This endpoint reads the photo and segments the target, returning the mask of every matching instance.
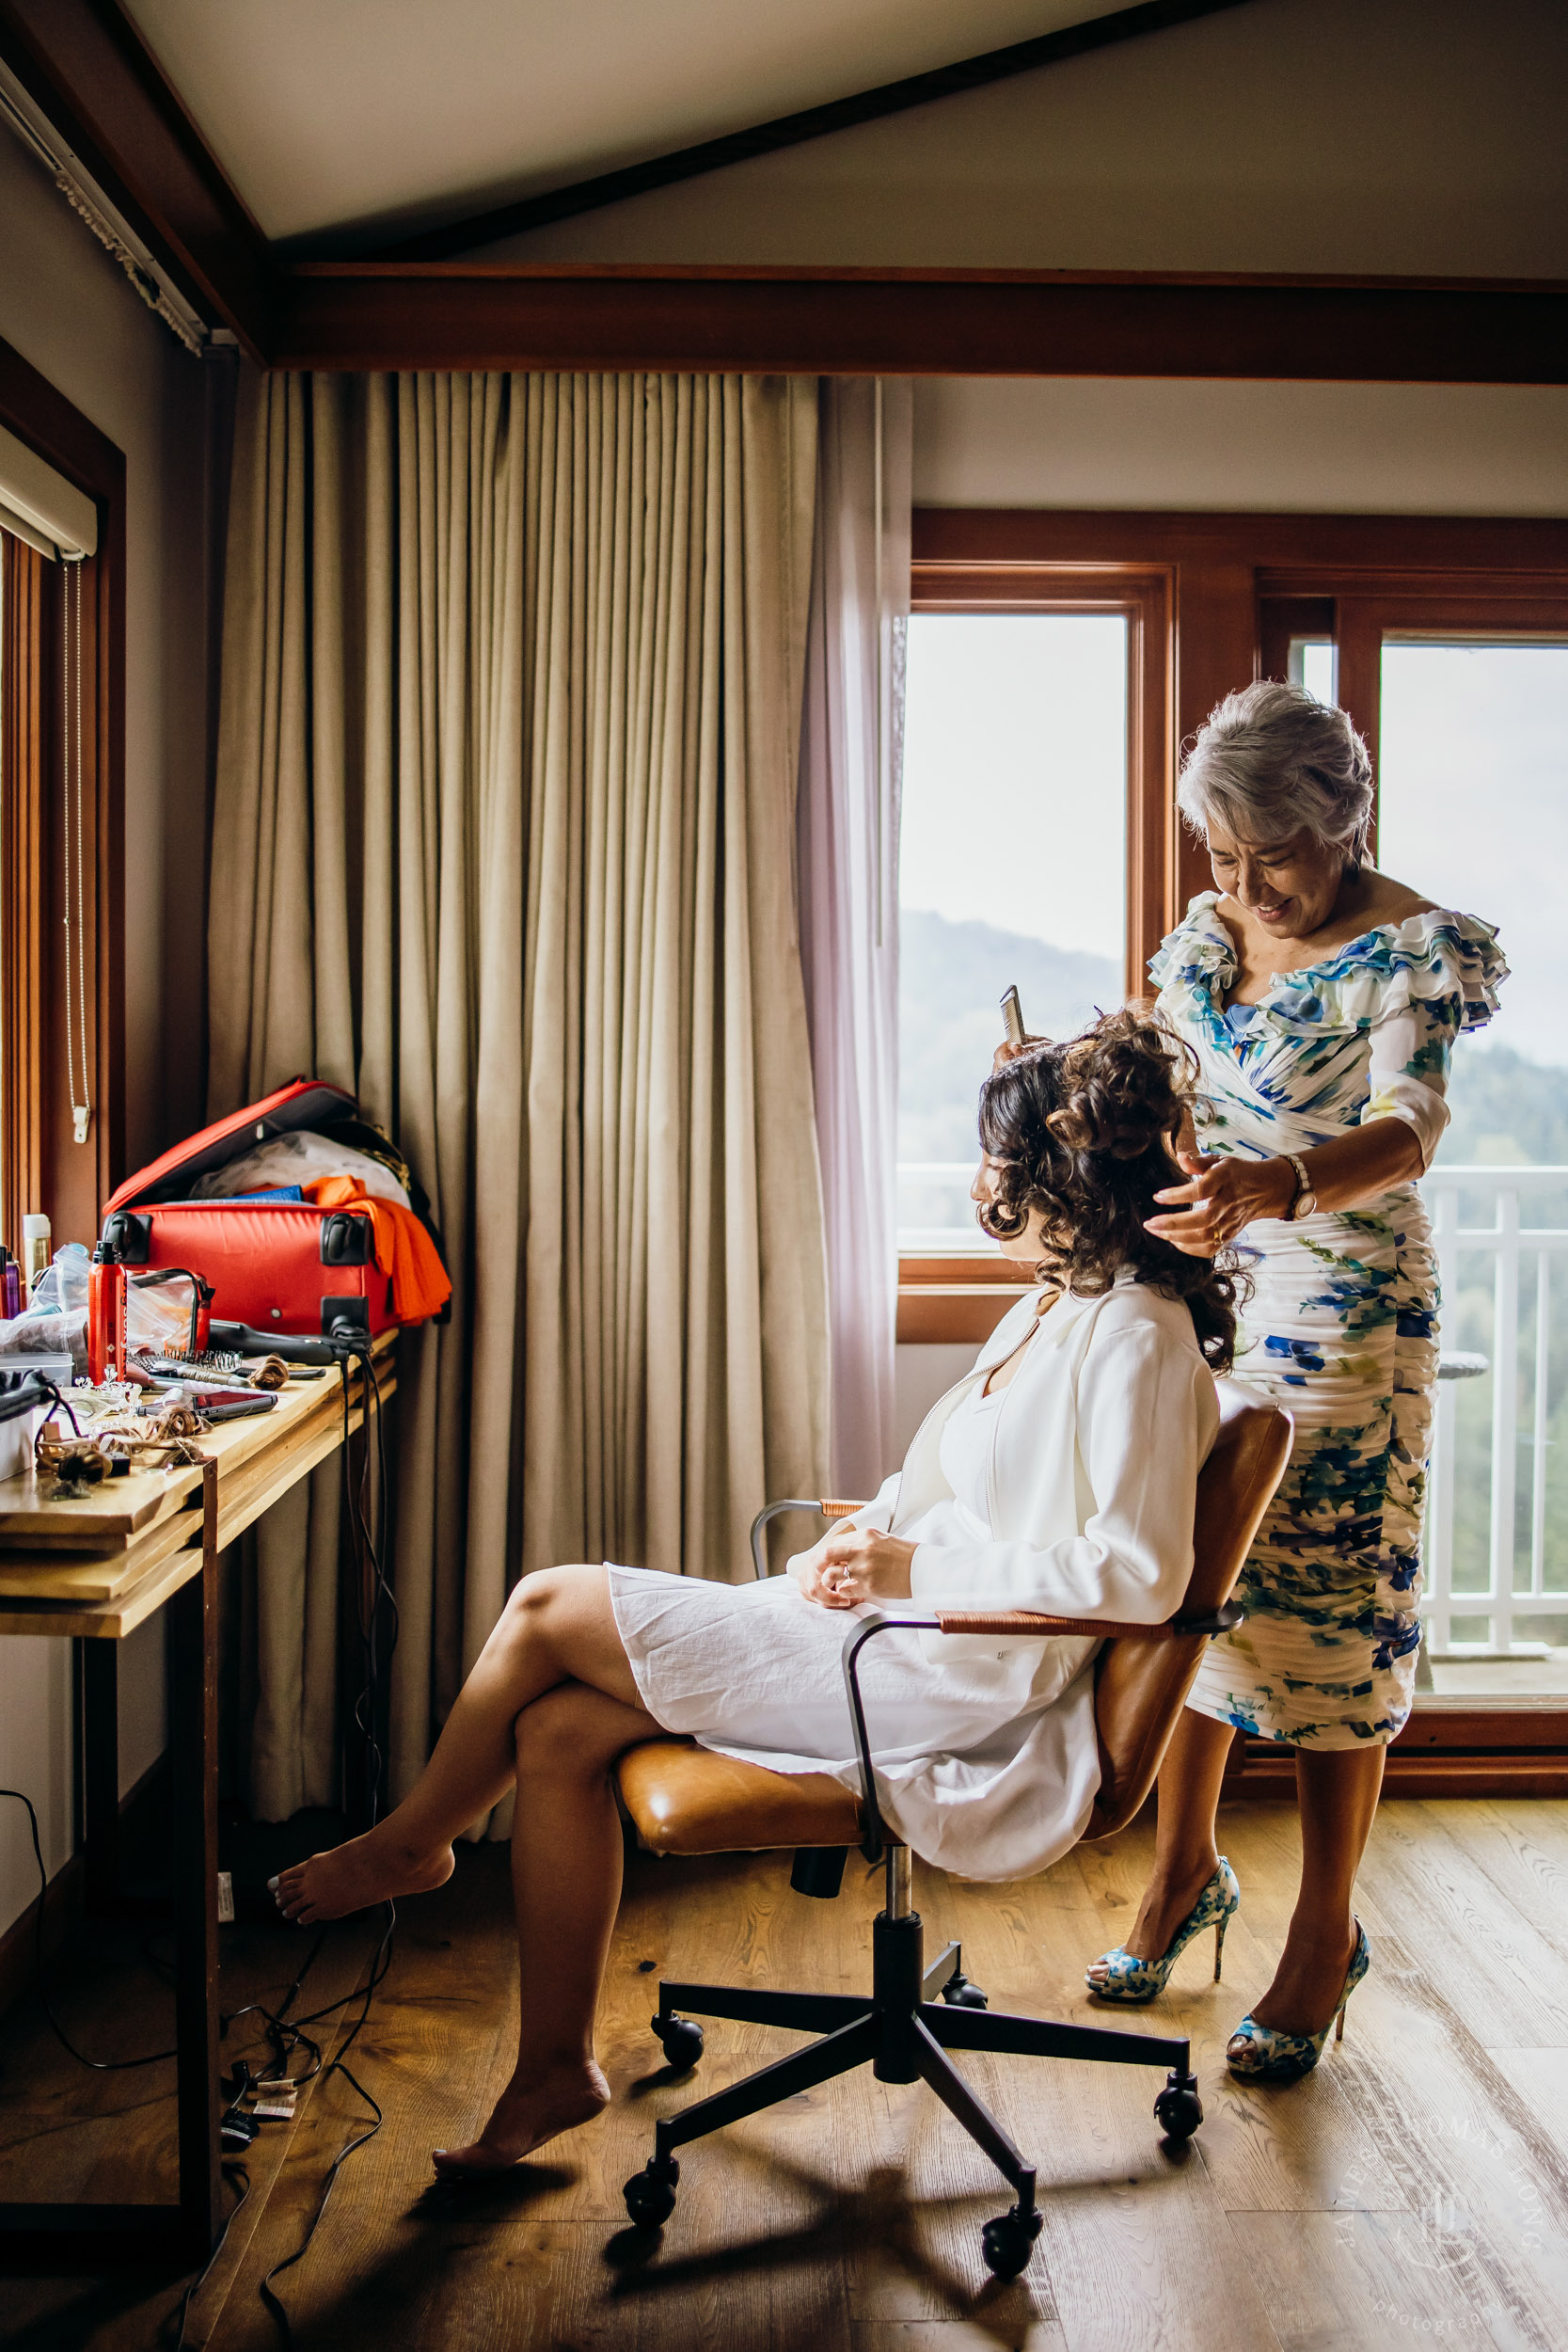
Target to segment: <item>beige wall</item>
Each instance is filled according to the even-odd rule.
[[[1560,117],[1568,72],[1568,8],[1549,0],[1253,0],[1227,13],[768,156],[483,249],[487,258],[1568,277],[1568,150]]]
[[[916,379],[914,416],[914,497],[922,505],[1546,516],[1568,516],[1568,389],[1527,387],[953,377]]]
[[[127,1149],[135,1167],[198,1118],[207,692],[203,363],[190,357],[143,304],[21,144],[0,128],[0,334],[124,452],[127,459],[126,818]],[[68,1644],[11,1640],[0,1644],[0,1782],[27,1790],[40,1809],[51,1871],[70,1853],[71,1702]],[[164,1738],[161,1634],[155,1623],[126,1646],[122,1677],[121,1780],[128,1787],[160,1753]],[[22,1808],[0,1804],[0,1931],[30,1901],[37,1883]]]

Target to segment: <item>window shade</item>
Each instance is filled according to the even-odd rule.
[[[0,425],[0,524],[50,559],[94,555],[97,546],[97,511],[94,502],[16,437]]]

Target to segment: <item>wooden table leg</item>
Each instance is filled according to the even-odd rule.
[[[169,1598],[169,1740],[173,1777],[172,1820],[175,1892],[178,2203],[126,2205],[83,2201],[46,2203],[0,2202],[0,2269],[65,2272],[152,2264],[193,2268],[206,2264],[218,2233],[221,2201],[217,1895],[217,1464],[203,1466],[202,1569]],[[105,1779],[118,1819],[118,1763],[113,1783]],[[86,1643],[87,1655],[114,1645],[93,1638]],[[95,1687],[85,1674],[84,1692]]]
[[[181,2221],[191,2259],[205,2260],[217,2233],[221,2193],[218,2116],[219,2033],[217,1896],[217,1465],[204,1465],[202,1572],[172,1597],[170,1608],[170,1731],[175,1885],[177,2093]]]
[[[85,1867],[85,1906],[88,1915],[102,1917],[115,1913],[120,1892],[118,1669],[118,1644],[108,1640],[79,1638],[76,1643],[80,1673],[83,1851]]]

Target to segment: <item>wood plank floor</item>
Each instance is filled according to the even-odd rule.
[[[766,2029],[713,2024],[699,2075],[672,2079],[646,2027],[657,1975],[859,1991],[879,1885],[854,1865],[835,1905],[795,1898],[781,1856],[633,1864],[607,1985],[600,2050],[617,2096],[608,2117],[500,2183],[463,2195],[432,2185],[428,2149],[473,2135],[511,2062],[513,1959],[503,1850],[466,1852],[449,1888],[405,1906],[394,1964],[353,2059],[388,2122],[342,2173],[309,2256],[277,2282],[302,2352],[678,2351],[707,2343],[740,2352],[1345,2352],[1438,2344],[1464,2352],[1554,2352],[1568,2340],[1568,1803],[1389,1803],[1381,1813],[1357,1898],[1374,1954],[1340,2049],[1291,2090],[1241,2087],[1223,2069],[1226,2035],[1268,1978],[1294,1894],[1294,1812],[1254,1800],[1226,1805],[1221,1828],[1243,1891],[1220,1987],[1196,1946],[1146,2024],[1192,2035],[1208,2118],[1189,2150],[1165,2153],[1149,2115],[1157,2074],[972,2058],[964,2067],[1039,2167],[1045,2228],[1024,2280],[991,2282],[978,2256],[978,2225],[1007,2201],[986,2163],[926,2091],[855,2075],[685,2151],[678,2208],[656,2246],[626,2230],[620,2184],[647,2158],[653,2120],[794,2045]],[[1145,1823],[1028,1883],[990,1888],[916,1867],[928,1947],[961,1933],[967,1967],[998,2006],[1092,2020],[1080,1972],[1131,1920],[1152,1837]],[[167,2179],[168,2069],[90,2077],[63,2059],[24,2003],[0,2029],[0,2194],[155,2194]],[[257,2284],[303,2235],[329,2165],[362,2112],[345,2083],[329,2081],[251,2153],[252,2193],[189,2314],[186,2344],[269,2352],[282,2341]],[[155,2344],[182,2280],[0,2279],[3,2342],[17,2352],[123,2352]],[[72,2023],[103,2049],[158,2030],[165,1996],[130,1943],[107,1989],[64,1978]],[[297,1965],[298,1934],[270,1926],[225,1931],[226,2000],[278,1996]],[[372,1939],[359,1922],[336,1934],[318,1963],[323,2000],[347,1987]]]

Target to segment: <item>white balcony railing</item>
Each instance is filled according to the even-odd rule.
[[[1553,1483],[1553,1326],[1568,1313],[1568,1167],[1438,1167],[1421,1185],[1432,1217],[1443,1291],[1442,1347],[1448,1374],[1439,1381],[1425,1534],[1425,1614],[1433,1657],[1537,1655],[1545,1620],[1568,1617],[1568,1388],[1562,1389],[1564,1474],[1560,1492]],[[984,1251],[992,1247],[977,1230],[967,1197],[972,1162],[900,1165],[900,1248],[911,1254]],[[1522,1200],[1563,1221],[1522,1221]],[[1534,1640],[1516,1639],[1515,1619],[1534,1619]]]

